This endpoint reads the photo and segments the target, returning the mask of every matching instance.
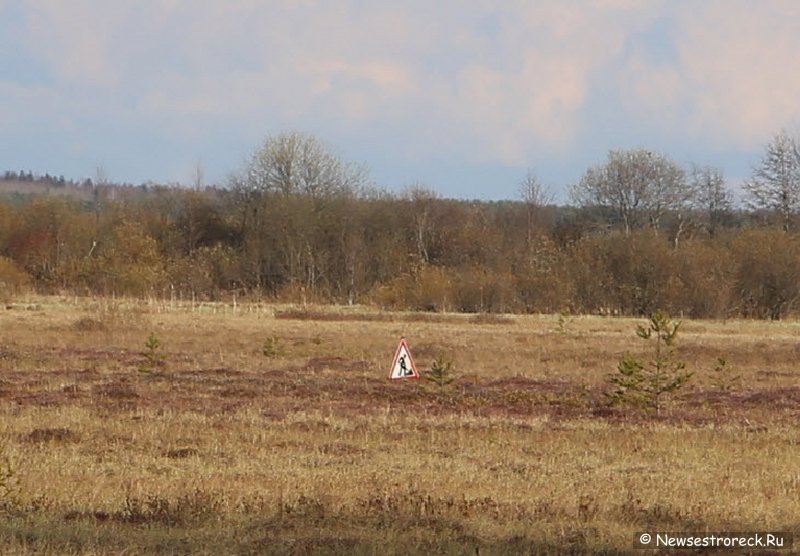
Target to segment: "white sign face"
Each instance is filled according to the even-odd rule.
[[[392,365],[390,375],[390,379],[418,379],[420,376],[417,370],[405,339],[401,339],[396,351]]]

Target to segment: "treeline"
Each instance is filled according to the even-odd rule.
[[[90,199],[37,195],[0,203],[0,290],[7,295],[30,288],[49,293],[151,296],[166,298],[224,299],[231,295],[301,302],[370,303],[386,308],[475,312],[558,312],[642,315],[661,309],[686,316],[720,318],[737,316],[779,319],[793,311],[800,296],[800,237],[794,233],[794,213],[767,206],[735,211],[718,172],[699,168],[682,174],[648,151],[611,152],[606,164],[590,169],[573,190],[574,207],[554,207],[533,174],[523,181],[520,201],[484,202],[441,199],[425,187],[413,187],[398,196],[373,188],[363,167],[340,161],[313,137],[291,134],[270,138],[225,188],[139,187],[118,195],[114,186],[94,186]]]
[[[60,187],[67,185],[67,181],[62,174],[58,177],[47,174],[43,176],[35,176],[32,172],[19,171],[21,172],[9,171],[5,171],[1,177],[0,175],[0,180],[4,181],[19,182],[32,182],[36,181],[48,183],[53,186]],[[68,183],[72,186],[72,181]]]

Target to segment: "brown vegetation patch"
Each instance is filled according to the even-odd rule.
[[[107,324],[102,321],[89,317],[82,317],[71,324],[71,329],[78,332],[99,332],[108,330]]]
[[[233,386],[221,389],[218,393],[221,396],[225,398],[243,398],[250,399],[258,397],[262,395],[262,393],[251,388],[236,386]]]
[[[412,354],[417,365],[425,365],[428,361],[433,359],[442,354],[443,348],[441,344],[428,342],[421,342],[411,347]]]
[[[427,323],[452,324],[462,324],[468,321],[467,320],[465,315],[452,314],[440,314],[429,312],[415,312],[404,314],[400,320],[407,322],[416,323],[424,322]]]
[[[276,543],[275,537],[267,537],[253,545],[257,554],[266,548],[270,550],[275,550],[279,553],[290,555],[319,554],[347,554],[356,552],[361,540],[356,537],[325,535],[317,535],[299,538],[285,538]]]
[[[790,371],[779,371],[770,369],[772,370],[761,370],[757,372],[757,376],[764,378],[794,377],[797,376],[797,373]]]
[[[119,400],[127,400],[139,398],[139,394],[134,386],[123,381],[115,381],[108,383],[101,384],[93,386],[93,393],[98,396]]]
[[[440,314],[428,312],[394,313],[357,313],[291,309],[293,310],[275,311],[275,319],[304,320],[327,322],[403,322],[420,323],[418,322],[449,324],[463,324],[469,322],[475,324],[509,324],[514,322],[512,318],[495,315],[476,315],[469,320],[466,315],[456,314]]]
[[[76,358],[82,360],[95,362],[108,361],[129,365],[141,362],[141,353],[123,349],[114,350],[94,348],[67,348],[53,350],[52,354],[55,358],[63,360],[72,359]]]
[[[800,387],[785,387],[783,388],[777,388],[753,390],[744,392],[735,396],[743,403],[753,405],[771,407],[777,409],[800,408]]]
[[[714,389],[706,390],[698,390],[687,392],[680,397],[692,409],[712,408],[718,410],[727,408],[736,409],[746,408],[772,410],[800,409],[800,387],[780,387],[776,388],[768,388],[750,389],[742,391],[723,391]]]
[[[66,394],[76,394],[80,392],[80,388],[78,384],[74,383],[72,384],[66,384],[62,385],[60,391]]]
[[[383,322],[395,320],[391,315],[380,313],[373,313],[363,314],[306,310],[290,309],[292,310],[276,311],[274,315],[276,319],[299,320],[326,321],[331,321],[335,322],[342,321],[359,321],[370,322],[381,321]]]
[[[74,521],[82,519],[93,519],[100,523],[108,521],[111,517],[110,513],[103,511],[82,511],[72,510],[64,514],[64,521]]]
[[[331,424],[325,421],[319,420],[311,420],[307,421],[297,422],[291,423],[291,428],[298,431],[309,432],[318,431],[327,431],[331,429]]]
[[[323,454],[336,456],[359,455],[365,453],[364,449],[348,443],[339,442],[337,443],[329,443],[318,446],[318,451]]]
[[[6,346],[0,346],[0,361],[12,361],[17,360],[18,356],[16,351]]]
[[[162,372],[152,372],[145,375],[148,381],[165,381],[175,383],[180,383],[186,385],[201,385],[208,388],[230,384],[232,379],[223,374],[211,372],[206,370],[191,370],[189,371],[183,371],[170,374]]]
[[[629,495],[628,499],[615,508],[617,514],[626,521],[647,527],[672,527],[676,530],[703,530],[707,527],[703,520],[699,518],[691,508],[679,508],[666,504],[659,503],[651,504],[646,504],[641,500]]]
[[[12,399],[18,404],[22,406],[29,405],[43,407],[53,407],[66,405],[72,397],[60,392],[41,391],[37,392],[22,392],[14,394]]]
[[[219,368],[214,368],[206,370],[204,372],[211,375],[215,375],[227,377],[240,376],[244,373],[239,370],[234,369],[227,367],[221,367]]]
[[[334,357],[317,357],[309,359],[305,366],[305,370],[316,371],[329,369],[338,371],[353,372],[362,372],[367,370],[369,365],[368,361],[358,360],[350,360],[340,357],[332,356]]]
[[[37,428],[23,437],[25,441],[33,443],[45,443],[49,442],[68,443],[80,442],[80,436],[67,428]]]
[[[473,324],[488,325],[507,325],[514,324],[515,320],[509,316],[489,313],[479,313],[469,319],[469,323]]]
[[[520,376],[514,376],[482,382],[476,382],[475,385],[480,386],[494,388],[532,389],[536,388],[542,384],[541,380]]]
[[[118,523],[137,524],[159,524],[169,526],[177,526],[202,522],[220,513],[222,500],[219,496],[199,489],[173,498],[167,498],[156,495],[149,495],[143,498],[128,496],[125,501],[122,510],[110,514],[110,519]]]
[[[279,409],[270,407],[262,409],[260,413],[261,417],[268,420],[277,422],[285,419],[287,414],[286,411]]]
[[[557,394],[564,394],[574,392],[577,386],[574,382],[558,380],[549,380],[533,379],[525,377],[508,377],[486,382],[482,387],[493,390],[514,391],[524,391],[547,392]]]
[[[184,447],[182,448],[171,449],[162,454],[166,457],[172,459],[183,459],[194,456],[198,455],[199,451],[195,448],[189,447]]]

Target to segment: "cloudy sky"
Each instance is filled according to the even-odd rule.
[[[207,183],[222,183],[268,135],[297,130],[318,135],[342,158],[367,164],[376,183],[395,192],[419,182],[450,198],[516,199],[519,182],[530,167],[561,199],[589,165],[603,162],[608,149],[644,147],[667,154],[682,164],[697,163],[721,167],[733,183],[748,176],[769,137],[782,128],[795,130],[800,119],[800,3],[795,0],[409,0],[401,2],[386,0],[0,0],[0,168],[59,174],[78,179],[94,176],[99,165],[113,181],[190,182],[199,162]]]

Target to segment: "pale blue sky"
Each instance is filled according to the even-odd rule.
[[[794,0],[598,0],[412,1],[352,0],[306,1],[234,0],[0,0],[0,168],[60,174],[77,179],[92,177],[99,165],[116,181],[190,182],[199,160],[207,183],[222,183],[268,135],[297,130],[316,134],[345,159],[366,163],[376,184],[395,191],[419,182],[450,198],[515,199],[519,182],[530,167],[564,201],[567,189],[589,165],[603,162],[608,149],[645,147],[670,155],[680,163],[719,165],[734,184],[748,176],[769,137],[782,128],[797,129],[800,113],[800,4]]]

